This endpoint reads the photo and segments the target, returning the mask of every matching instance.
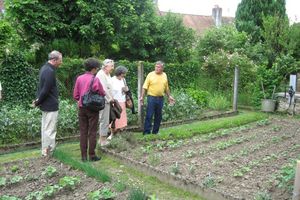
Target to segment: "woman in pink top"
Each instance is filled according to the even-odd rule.
[[[85,93],[89,90],[90,84],[94,77],[94,81],[92,86],[92,90],[99,93],[100,95],[105,96],[105,92],[99,80],[95,75],[97,71],[100,66],[98,59],[90,58],[85,61],[84,65],[86,70],[86,72],[78,77],[75,84],[73,93],[73,97],[78,103],[79,111],[78,115],[79,121],[80,135],[80,139],[81,157],[83,162],[87,161],[87,149],[89,149],[89,161],[96,161],[100,160],[100,157],[96,156],[95,152],[96,144],[97,126],[99,118],[99,112],[94,112],[87,109],[82,106],[82,98]]]

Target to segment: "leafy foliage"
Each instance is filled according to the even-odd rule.
[[[147,196],[145,192],[142,190],[138,188],[137,189],[135,188],[131,190],[127,199],[128,200],[147,200]]]
[[[247,45],[248,38],[247,34],[243,32],[239,32],[233,25],[228,25],[218,28],[214,28],[208,29],[200,39],[197,44],[196,50],[196,54],[200,62],[203,62],[207,56],[213,53],[216,53],[222,50],[231,54],[235,52],[242,52],[245,47],[246,43]]]
[[[191,58],[192,48],[195,38],[195,32],[191,29],[186,28],[183,24],[182,16],[170,13],[167,13],[166,15],[159,18],[158,25],[158,31],[155,42],[156,42],[155,47],[155,51],[156,55],[160,56],[160,58],[166,62],[172,62],[172,63],[176,62],[182,63]]]
[[[38,109],[29,109],[19,105],[11,106],[6,105],[1,107],[0,108],[0,140],[2,145],[11,143],[15,143],[27,141],[31,141],[36,140],[40,138],[40,127],[41,119],[40,113]],[[78,132],[77,105],[68,101],[60,101],[59,122],[58,131],[61,137],[63,137],[74,134]]]
[[[270,16],[274,16],[275,14],[282,18],[286,16],[285,4],[285,0],[267,0],[263,1],[257,0],[242,0],[239,4],[236,13],[236,26],[238,30],[242,32],[243,31],[251,35],[252,42],[255,43],[261,40],[261,33],[263,21],[263,17]]]
[[[93,192],[88,193],[88,200],[93,200],[108,199],[113,199],[116,195],[116,194],[112,192],[109,188],[103,187],[105,188],[100,189],[102,190],[97,190]]]
[[[37,72],[33,70],[33,67],[26,61],[23,53],[19,52],[12,52],[12,54],[8,55],[3,61],[0,66],[0,79],[3,89],[2,94],[3,92],[3,97],[5,102],[12,104],[16,103],[20,103],[24,105],[28,105],[35,98],[35,94],[37,82]]]
[[[230,103],[227,98],[223,95],[218,94],[213,96],[209,99],[208,106],[210,108],[216,110],[225,110],[229,108],[230,107]]]
[[[64,177],[59,179],[59,186],[63,187],[64,188],[71,189],[69,190],[74,190],[76,186],[80,183],[80,178],[78,177],[66,176]]]
[[[187,92],[189,95],[191,97],[196,101],[198,105],[202,108],[206,107],[208,105],[209,93],[206,91],[201,90],[192,88],[188,88],[187,91]]]

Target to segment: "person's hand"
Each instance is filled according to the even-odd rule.
[[[31,106],[33,108],[37,107],[36,106],[37,99],[35,100],[33,100]]]
[[[140,100],[139,98],[141,106],[145,105],[144,104],[144,98],[142,97],[140,97]]]
[[[175,103],[175,99],[171,96],[170,95],[168,99],[169,105],[174,105]]]

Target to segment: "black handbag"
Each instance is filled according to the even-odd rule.
[[[92,87],[95,77],[94,75],[90,84],[89,89],[83,96],[82,99],[82,103],[83,107],[87,108],[88,110],[97,112],[103,109],[104,109],[105,105],[105,100],[104,96],[102,96],[96,92],[94,91],[92,91]]]

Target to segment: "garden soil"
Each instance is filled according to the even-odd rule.
[[[103,189],[104,187],[109,188],[113,188],[110,183],[103,183],[99,182],[92,178],[86,176],[82,171],[74,170],[70,166],[63,164],[55,159],[43,158],[36,159],[27,159],[3,164],[0,169],[0,177],[4,177],[8,180],[16,176],[20,176],[24,179],[17,183],[11,184],[7,184],[4,186],[0,186],[0,197],[3,195],[7,195],[17,197],[23,199],[31,193],[43,190],[46,186],[59,184],[59,179],[66,176],[79,177],[81,182],[76,186],[74,190],[67,189],[63,189],[55,193],[51,199],[58,200],[80,200],[87,199],[88,193],[94,191]],[[43,174],[48,166],[52,166],[57,170],[57,174],[50,178]],[[126,191],[122,193],[118,193],[116,199],[123,199],[127,196]],[[12,172],[16,165],[18,170]]]
[[[184,179],[193,182],[202,187],[210,188],[232,199],[266,199],[270,198],[280,200],[291,199],[293,181],[283,184],[281,180],[282,168],[298,158],[300,154],[300,125],[299,120],[278,117],[274,117],[268,120],[250,124],[240,127],[200,136],[195,136],[188,139],[172,141],[154,141],[144,144],[136,144],[127,150],[119,152],[115,149],[110,149],[119,155],[155,167],[155,169]]]

